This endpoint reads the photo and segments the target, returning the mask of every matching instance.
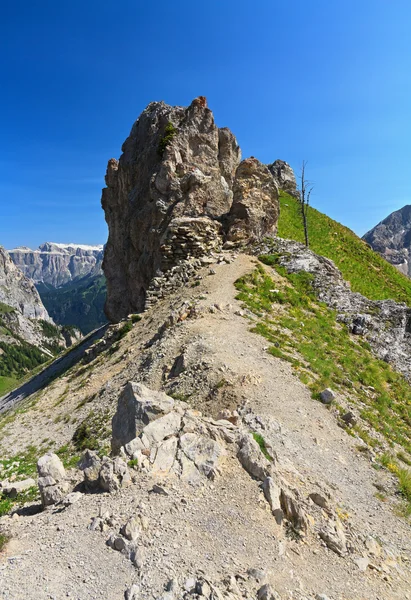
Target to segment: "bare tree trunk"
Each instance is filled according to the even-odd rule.
[[[308,249],[309,245],[308,220],[308,211],[309,203],[312,187],[309,188],[307,187],[308,183],[305,177],[305,173],[306,161],[303,161],[301,173],[301,182],[300,197],[299,199],[304,231],[305,244]]]

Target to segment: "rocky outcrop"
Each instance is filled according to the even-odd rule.
[[[362,237],[371,247],[399,270],[407,276],[411,276],[411,262],[410,258],[411,250],[411,205],[406,205],[401,209],[392,213]]]
[[[293,170],[289,164],[281,160],[277,160],[267,166],[272,175],[279,189],[284,191],[295,197],[299,196],[295,175]]]
[[[248,243],[260,240],[267,233],[276,234],[279,214],[278,188],[268,168],[256,159],[251,157],[240,164],[237,170],[233,188],[233,202],[229,214],[228,241]]]
[[[278,214],[278,196],[276,187],[266,168],[253,158],[240,164],[240,150],[235,137],[227,128],[218,128],[204,97],[199,97],[187,108],[169,106],[162,102],[153,102],[142,113],[122,147],[123,153],[119,161],[113,159],[109,161],[106,176],[107,187],[103,190],[102,201],[109,232],[103,267],[107,280],[106,314],[111,321],[118,321],[126,315],[144,310],[147,289],[153,279],[186,259],[203,256],[222,247],[225,241],[245,243],[252,239],[275,233]]]
[[[92,246],[73,244],[64,244],[47,242],[42,244],[35,250],[25,247],[19,247],[8,251],[13,261],[25,275],[36,283],[42,283],[57,287],[77,279],[90,275],[102,275],[101,267],[103,258],[103,246]]]

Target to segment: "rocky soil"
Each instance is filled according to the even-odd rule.
[[[106,421],[100,430],[102,446],[112,444],[119,457],[100,460],[88,452],[79,468],[47,473],[43,458],[40,475],[43,499],[64,500],[43,510],[37,501],[0,520],[11,539],[0,555],[0,597],[7,599],[90,598],[222,598],[366,600],[410,598],[411,537],[409,524],[395,514],[397,502],[394,494],[388,502],[379,501],[377,490],[396,491],[395,481],[388,472],[374,469],[369,454],[359,451],[359,443],[339,427],[333,411],[311,397],[309,390],[293,375],[290,365],[268,354],[265,339],[250,331],[253,317],[235,299],[234,281],[254,267],[254,257],[226,251],[199,268],[189,281],[147,310],[121,338],[112,334],[123,325],[112,326],[82,361],[23,404],[21,410],[1,423],[1,451],[11,456],[34,444],[39,455],[68,443],[81,422],[92,423],[97,413]]]

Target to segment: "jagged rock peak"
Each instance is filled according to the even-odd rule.
[[[399,270],[406,275],[411,276],[411,263],[410,259],[411,249],[411,205],[407,205],[402,208],[392,213],[363,236],[363,239],[377,252],[383,256],[386,260],[394,265]]]
[[[194,99],[189,107],[170,106],[162,102],[151,102],[134,124],[129,136],[123,145],[120,160],[110,159],[108,163],[105,188],[102,195],[102,203],[109,231],[103,267],[107,280],[106,314],[110,320],[117,321],[128,314],[141,311],[144,307],[147,288],[156,274],[167,271],[186,258],[202,256],[221,248],[225,241],[242,244],[276,232],[278,213],[278,191],[267,168],[254,158],[240,164],[241,154],[236,138],[228,128],[218,128],[204,96]]]
[[[297,186],[296,179],[294,172],[290,165],[284,161],[278,159],[267,166],[273,176],[278,188],[298,198],[298,190]]]

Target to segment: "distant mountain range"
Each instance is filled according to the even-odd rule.
[[[362,237],[371,247],[404,274],[411,277],[411,205],[407,205],[402,208],[392,213]]]
[[[27,247],[19,247],[9,251],[10,256],[14,262],[25,275],[34,281],[44,304],[48,312],[55,322],[61,325],[73,325],[79,328],[84,335],[105,323],[104,306],[106,295],[106,284],[102,269],[102,263],[104,252],[103,245],[94,246],[90,245],[45,242],[34,250]]]
[[[19,247],[9,251],[11,258],[24,274],[36,283],[42,283],[51,285],[55,288],[89,275],[102,275],[101,267],[104,249],[103,245],[94,246],[75,244],[68,244],[45,242],[34,250],[27,247]]]

